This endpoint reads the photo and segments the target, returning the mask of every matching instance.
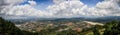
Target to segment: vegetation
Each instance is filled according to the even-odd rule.
[[[15,26],[12,22],[8,21],[5,20],[0,17],[0,35],[23,35],[30,34],[30,32],[20,30],[20,29]]]
[[[120,21],[111,21],[113,22],[109,22],[105,25],[105,29],[107,30],[105,30],[103,35],[120,35]]]
[[[103,26],[95,26],[88,31],[86,34],[92,35],[120,35],[120,21],[114,21],[116,20],[109,22],[108,22]],[[92,31],[90,30],[92,29]],[[92,34],[90,33],[92,32]]]
[[[12,22],[4,20],[5,19],[0,18],[0,35],[120,35],[120,21],[114,21],[106,23],[104,26],[100,26],[98,25],[94,26],[91,28],[82,30],[80,33],[78,28],[77,31],[69,29],[64,31],[56,32],[55,30],[57,29],[47,28],[46,29],[39,31],[41,32],[30,32],[22,30],[21,30],[12,23]]]

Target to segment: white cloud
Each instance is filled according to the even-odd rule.
[[[53,0],[54,3],[57,4],[67,1],[80,1],[78,0]]]
[[[1,11],[7,15],[12,15],[16,16],[14,15],[19,16],[32,16],[41,17],[48,16],[49,13],[42,11],[36,9],[30,5],[26,4],[27,5],[22,5],[18,6],[20,5],[12,7],[8,10],[6,9],[3,11]],[[11,8],[12,8],[12,9],[11,10]],[[49,16],[50,16],[50,15],[49,14]]]
[[[100,14],[97,16],[117,16],[120,15],[119,12],[120,14],[120,8],[117,2],[117,0],[115,1],[116,0],[112,1],[114,0],[108,0],[110,1],[105,1],[97,3],[95,7],[87,9],[92,12],[98,12],[95,14]],[[116,14],[117,14],[118,15],[116,15]]]
[[[2,0],[0,0],[4,2],[0,4],[6,4],[8,5],[3,5],[4,7],[0,13],[2,14],[9,15],[13,15],[22,16],[20,15],[29,16],[34,16],[39,15],[40,17],[42,12],[43,13],[42,11],[41,13],[41,11],[36,9],[33,7],[31,6],[36,5],[36,2],[32,1],[29,1],[30,4],[21,5],[13,6],[16,5],[18,2],[18,4],[25,1],[26,0],[4,0],[6,1]],[[35,11],[40,11],[38,12]],[[46,14],[47,14],[47,13],[46,12]],[[45,14],[42,14],[43,15]]]
[[[81,15],[81,16],[85,14],[82,14],[85,12],[83,12],[87,7],[87,5],[84,5],[82,2],[78,1],[66,1],[62,2],[62,3],[50,6],[47,8],[51,13],[52,11],[54,15],[58,17],[70,17],[68,16],[73,17],[75,17],[73,16],[77,17]]]
[[[97,3],[95,7],[89,7],[80,1],[78,0],[67,0],[69,1],[65,0],[54,0],[52,1],[56,4],[48,6],[47,8],[48,9],[44,11],[40,10],[34,8],[33,6],[37,4],[35,1],[27,1],[31,4],[20,5],[14,6],[9,6],[11,5],[5,6],[7,7],[3,9],[1,13],[6,15],[10,15],[23,16],[32,16],[43,17],[47,17],[54,18],[52,17],[57,18],[63,18],[78,17],[92,17],[90,16],[94,17],[98,17],[109,16],[120,16],[120,8],[118,4],[118,1],[120,0],[113,0],[115,1],[111,0],[107,0]],[[17,2],[11,1],[13,2],[8,2],[15,5]],[[23,2],[25,2],[21,0],[20,2],[17,3]],[[1,2],[0,4],[1,6]]]
[[[3,0],[4,2],[4,3],[12,5],[18,4],[27,0]]]
[[[66,0],[54,0],[52,1],[56,4],[62,3],[60,2],[68,1]]]
[[[29,1],[27,2],[31,4],[30,5],[34,6],[34,5],[38,4],[34,1]]]
[[[0,0],[0,11],[2,11],[2,10],[13,7],[13,6],[23,2],[27,0]],[[10,9],[8,9],[8,10],[9,10]]]
[[[106,0],[102,2],[97,3],[95,7],[87,7],[87,5],[86,5],[81,2],[77,0],[68,0],[70,1],[65,1],[55,5],[50,6],[47,8],[51,10],[49,11],[55,12],[55,15],[65,16],[69,16],[74,17],[72,16],[77,16],[82,17],[80,16],[84,17],[82,16],[88,16],[86,17],[92,16],[96,17],[97,15],[97,17],[100,16],[98,17],[109,16],[119,16],[120,14],[119,15],[120,11],[120,8],[118,4],[118,1],[120,0]]]

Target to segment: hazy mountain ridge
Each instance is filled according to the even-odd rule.
[[[18,24],[27,22],[34,21],[45,22],[49,21],[56,22],[69,21],[87,21],[100,22],[108,22],[114,20],[120,20],[120,16],[107,16],[109,17],[105,17],[93,18],[87,18],[83,17],[73,18],[31,18],[27,19],[29,18],[25,19],[8,19],[8,20]],[[7,20],[7,19],[6,18],[6,20]]]

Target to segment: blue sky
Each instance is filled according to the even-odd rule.
[[[97,3],[102,1],[104,0],[79,0],[85,4],[90,5],[88,6],[93,6]],[[43,3],[46,4],[52,4],[53,3],[52,0],[33,0],[35,1],[39,4]]]
[[[102,0],[80,0],[80,1],[89,6],[95,6],[96,4],[96,3],[104,1]]]
[[[50,5],[54,4],[52,0],[33,0],[38,4],[34,7],[38,9],[45,10],[43,9]],[[104,0],[79,0],[82,2],[90,7],[91,7],[95,6],[98,2],[102,2]],[[26,2],[19,4],[21,5],[28,4],[27,0]]]

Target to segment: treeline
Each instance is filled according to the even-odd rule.
[[[0,17],[0,35],[86,35],[86,32],[88,33],[91,33],[86,31],[90,31],[93,32],[91,35],[120,35],[120,21],[114,21],[108,22],[103,26],[101,26],[97,25],[93,27],[88,30],[89,29],[84,30],[81,32],[77,32],[70,29],[65,31],[57,32],[53,31],[56,29],[46,29],[39,32],[30,32],[22,30],[21,30],[17,27],[14,25],[15,24],[9,21],[7,21]],[[100,32],[101,29],[106,29],[102,32]]]

